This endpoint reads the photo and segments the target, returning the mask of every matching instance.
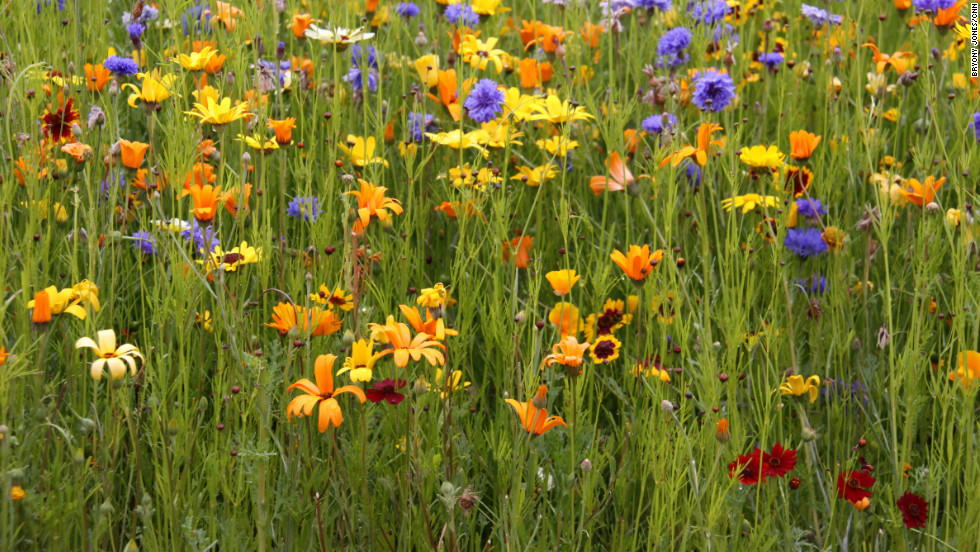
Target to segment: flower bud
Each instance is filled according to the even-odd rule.
[[[588,473],[592,470],[592,465],[591,461],[587,458],[582,461],[580,467],[583,473],[587,474]]]
[[[811,442],[815,440],[819,436],[814,429],[808,427],[804,427],[801,431],[801,437],[804,442]]]
[[[723,444],[728,442],[730,438],[729,427],[729,421],[725,418],[720,418],[717,422],[716,428],[716,432],[715,436],[718,441]]]

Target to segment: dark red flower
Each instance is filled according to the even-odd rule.
[[[843,498],[852,504],[860,501],[865,498],[870,498],[873,493],[869,490],[877,480],[864,471],[850,471],[847,475],[840,473],[838,477],[837,484],[838,498]]]
[[[928,516],[928,502],[914,493],[906,492],[897,501],[897,505],[903,516],[903,521],[907,528],[912,529],[919,527],[925,527]]]
[[[79,120],[80,116],[73,106],[73,98],[69,97],[66,103],[53,113],[47,109],[42,117],[44,124],[44,132],[53,140],[66,140],[72,138],[71,125]]]
[[[753,485],[759,483],[760,479],[764,477],[761,464],[761,450],[756,447],[751,455],[739,455],[737,460],[729,464],[730,473],[730,477],[737,477],[740,482],[747,485]]]
[[[395,405],[399,404],[404,398],[403,394],[396,391],[406,386],[407,382],[401,379],[395,380],[385,379],[372,384],[375,389],[369,389],[365,391],[366,398],[372,402],[376,403],[385,400],[390,404]]]
[[[770,453],[763,453],[762,458],[762,462],[763,476],[772,476],[781,477],[793,470],[797,461],[797,451],[793,449],[785,449],[778,441],[773,447]]]

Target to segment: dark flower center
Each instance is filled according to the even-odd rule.
[[[237,262],[242,259],[242,255],[235,253],[227,253],[223,258],[223,262],[226,264],[233,264]]]
[[[908,512],[913,516],[918,516],[920,512],[919,508],[916,504],[912,504],[908,506]]]
[[[596,357],[600,359],[604,359],[608,358],[614,354],[616,349],[614,342],[607,340],[603,340],[596,344],[594,351]]]
[[[779,467],[781,463],[779,458],[777,457],[770,457],[768,461],[768,464],[772,467]]]
[[[598,334],[606,334],[610,333],[612,328],[619,324],[623,317],[623,313],[617,309],[613,308],[609,309],[606,309],[602,315],[597,319]]]
[[[850,478],[847,484],[850,488],[854,489],[858,489],[860,486],[860,482],[855,478]]]

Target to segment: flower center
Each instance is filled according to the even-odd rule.
[[[228,264],[233,264],[237,262],[242,259],[242,255],[238,253],[227,253],[223,258],[223,263]]]
[[[605,340],[607,341],[600,341],[595,347],[594,351],[597,358],[604,359],[608,358],[614,354],[615,350],[615,344],[611,341]]]

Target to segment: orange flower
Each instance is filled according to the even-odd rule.
[[[548,272],[545,276],[551,285],[556,296],[563,296],[568,294],[573,286],[581,277],[575,270],[565,269],[561,270]]]
[[[581,366],[585,352],[591,347],[591,342],[579,343],[576,337],[572,336],[568,336],[552,347],[552,353],[544,359],[542,367],[545,365],[551,366],[556,362],[570,368],[575,368]]]
[[[201,187],[207,184],[212,184],[216,178],[213,167],[208,164],[199,162],[194,164],[191,171],[185,177],[183,185],[184,190],[188,190],[193,186]]]
[[[958,355],[958,370],[949,374],[949,380],[952,381],[960,380],[965,388],[969,388],[973,380],[980,377],[980,353],[973,351],[966,351]]]
[[[532,246],[534,238],[527,236],[513,238],[510,242],[504,242],[503,260],[506,261],[510,258],[511,253],[515,251],[515,263],[517,268],[526,269],[528,265],[529,257],[529,253]]]
[[[716,428],[716,438],[719,442],[726,443],[730,439],[729,426],[729,421],[725,418],[721,418],[717,421]]]
[[[342,326],[341,322],[332,311],[324,311],[316,306],[308,310],[304,307],[287,303],[279,303],[273,309],[273,322],[264,325],[277,329],[284,336],[296,329],[300,336],[306,336],[308,332],[311,337],[325,336],[337,332]],[[312,332],[308,331],[312,328]]]
[[[220,187],[215,187],[211,185],[200,186],[194,185],[182,192],[181,197],[191,195],[194,203],[194,207],[191,212],[197,220],[202,222],[212,220],[217,212],[218,203],[222,200]]]
[[[655,267],[663,258],[663,251],[659,249],[651,253],[649,245],[643,245],[642,247],[635,245],[630,245],[628,252],[625,256],[620,250],[615,250],[610,256],[614,261],[634,283],[638,283],[643,282],[651,270],[651,267]]]
[[[922,206],[927,205],[933,201],[937,192],[945,181],[945,176],[937,180],[931,174],[921,183],[915,178],[908,179],[906,188],[897,190],[906,200],[918,206]]]
[[[592,191],[596,196],[600,195],[604,191],[615,192],[622,191],[635,183],[636,180],[623,161],[618,152],[613,152],[607,161],[610,177],[599,175],[593,176],[590,180],[590,187]]]
[[[132,169],[138,169],[142,164],[149,144],[138,142],[131,142],[127,140],[120,139],[118,142],[120,149],[122,162],[125,167]]]
[[[447,108],[454,121],[459,121],[462,113],[462,108],[459,102],[457,94],[457,79],[455,69],[448,70],[438,70],[438,97],[431,94],[427,94],[428,97],[441,103]]]
[[[535,45],[539,46],[543,51],[550,53],[554,53],[567,35],[572,34],[571,30],[567,32],[561,27],[550,26],[539,21],[530,22],[522,20],[522,27],[519,31],[520,36],[526,50]]]
[[[534,401],[526,402],[520,402],[513,399],[505,399],[505,402],[511,406],[516,412],[520,419],[523,429],[533,436],[542,435],[557,426],[567,426],[562,417],[554,416],[549,417],[546,409],[537,407],[532,403],[536,401],[540,402],[536,396]]]
[[[101,91],[107,85],[110,80],[112,75],[110,71],[101,65],[84,64],[84,69],[86,86],[89,91]]]
[[[76,162],[82,163],[92,158],[93,154],[91,147],[78,142],[72,142],[61,147],[61,151],[73,157]]]
[[[724,130],[721,126],[715,123],[704,123],[699,126],[697,134],[697,147],[689,145],[683,147],[666,158],[658,166],[663,167],[670,163],[672,167],[675,167],[685,159],[690,158],[694,159],[699,165],[703,166],[706,164],[710,146],[724,147],[725,143],[725,137],[715,140],[711,140],[711,137],[714,132]]]
[[[0,366],[3,366],[10,355],[11,354],[7,352],[5,347],[0,347]]]
[[[50,322],[52,318],[49,293],[45,290],[41,290],[36,293],[34,297],[34,303],[32,315],[32,321],[36,324],[40,324]]]
[[[585,22],[584,26],[580,29],[580,33],[586,43],[590,49],[595,49],[599,47],[601,33],[604,31],[604,27],[599,25],[594,25],[589,22]]]
[[[304,378],[294,383],[287,388],[287,392],[299,387],[305,394],[294,397],[287,406],[287,420],[291,420],[292,416],[302,417],[311,415],[315,407],[319,405],[318,424],[318,430],[323,434],[331,423],[335,428],[340,426],[343,420],[341,408],[335,397],[344,393],[350,393],[356,396],[363,404],[366,400],[366,396],[360,388],[354,385],[348,385],[335,389],[333,379],[333,367],[337,357],[331,354],[317,356],[315,363],[315,377],[316,383]]]
[[[626,129],[624,132],[624,137],[625,145],[629,154],[634,154],[639,143],[639,139],[646,135],[645,131],[638,132],[636,129]]]
[[[389,354],[393,354],[396,366],[403,367],[407,365],[409,358],[417,362],[423,358],[428,361],[430,365],[444,365],[445,357],[439,349],[446,349],[443,345],[437,341],[433,340],[430,334],[423,332],[417,333],[413,339],[411,331],[407,324],[395,322],[390,315],[384,325],[374,323],[368,324],[372,331],[387,340],[392,348],[384,350],[378,353],[379,357]]]
[[[908,9],[912,6],[912,0],[894,0],[894,5],[896,9],[900,11],[904,11]]]
[[[548,321],[559,328],[561,339],[564,339],[569,336],[577,336],[580,326],[580,312],[578,308],[571,303],[563,302],[559,302],[553,307],[548,316]]]
[[[961,0],[946,9],[940,9],[933,21],[935,26],[938,28],[950,28],[955,26],[959,18],[959,13],[966,3],[965,0]]]
[[[296,14],[292,16],[292,31],[295,37],[301,39],[305,38],[305,32],[312,24],[319,20],[314,20],[310,14]]]
[[[866,43],[861,46],[872,48],[874,53],[873,60],[876,64],[876,69],[878,73],[883,73],[890,66],[894,68],[900,74],[908,70],[916,56],[912,52],[906,51],[898,51],[892,54],[884,54],[880,52],[877,46],[871,43]]]
[[[281,146],[289,145],[292,141],[292,130],[297,127],[295,126],[296,119],[291,117],[281,120],[268,119],[268,127],[274,130],[277,143]]]
[[[813,152],[819,143],[822,137],[803,130],[798,131],[792,131],[789,136],[791,147],[791,157],[795,159],[805,160],[810,158]]]
[[[241,9],[234,7],[229,3],[223,2],[216,0],[217,13],[213,15],[213,18],[223,23],[228,31],[234,31],[237,25],[237,19],[242,17],[243,13]]]
[[[521,87],[532,89],[539,85],[538,63],[536,59],[532,58],[526,58],[521,60],[519,64],[520,72],[520,79]]]
[[[376,186],[362,179],[358,179],[362,189],[358,191],[345,192],[345,195],[354,195],[358,201],[358,207],[357,211],[358,219],[355,223],[353,230],[358,233],[368,226],[372,217],[385,222],[392,213],[399,214],[404,212],[399,200],[385,197],[386,187]]]
[[[247,182],[243,187],[243,192],[239,193],[239,187],[235,186],[228,190],[221,198],[224,207],[231,216],[237,216],[239,209],[239,205],[238,201],[240,197],[246,215],[251,211],[248,204],[253,185]]]
[[[444,319],[441,317],[433,319],[431,309],[425,308],[426,320],[422,320],[421,314],[416,306],[409,307],[405,305],[398,305],[406,319],[416,332],[427,334],[439,341],[444,341],[446,336],[454,336],[459,334],[456,330],[445,328]]]

